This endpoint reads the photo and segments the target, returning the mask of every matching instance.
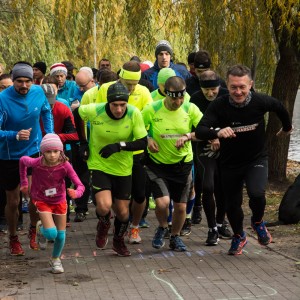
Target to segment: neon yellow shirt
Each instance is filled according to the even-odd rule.
[[[121,151],[113,154],[108,158],[102,158],[98,152],[106,145],[121,142],[121,141],[128,142],[145,137],[147,134],[140,111],[132,105],[127,104],[127,113],[125,117],[119,120],[112,120],[107,114],[105,109],[106,103],[84,105],[79,107],[79,114],[84,121],[90,121],[90,137],[89,144],[90,154],[87,162],[89,170],[99,170],[111,175],[122,176],[126,176],[131,175],[133,162],[133,151]]]
[[[81,105],[85,105],[89,104],[94,103],[96,102],[96,98],[98,93],[98,90],[101,88],[98,86],[96,86],[90,89],[85,92],[84,92],[83,96],[81,100]]]
[[[191,142],[186,142],[182,148],[178,150],[175,146],[177,139],[183,135],[191,132],[192,126],[196,127],[202,117],[202,114],[199,109],[194,103],[184,102],[180,108],[175,111],[171,111],[166,108],[164,102],[166,100],[158,100],[145,108],[142,112],[145,125],[147,128],[149,125],[149,137],[153,138],[157,143],[160,151],[156,153],[152,153],[148,151],[150,156],[156,163],[171,164],[177,163],[183,160],[185,162],[191,162],[193,158],[193,154],[191,144]]]
[[[145,108],[144,107],[153,101],[150,93],[149,90],[145,87],[139,84],[137,84],[134,90],[130,95],[128,101],[128,103],[136,107],[141,111]],[[96,103],[100,103],[107,102],[107,91],[110,85],[114,84],[116,81],[112,82],[109,82],[104,84],[100,86],[99,92],[96,99]]]

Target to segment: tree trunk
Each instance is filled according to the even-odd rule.
[[[292,49],[281,45],[280,50],[280,59],[277,66],[275,74],[272,92],[272,96],[282,101],[289,113],[292,119],[295,100],[300,82],[299,80],[300,62],[297,58],[297,53]],[[290,137],[277,137],[276,134],[281,128],[281,124],[275,113],[270,113],[267,128],[267,144],[269,151],[269,179],[274,181],[277,180],[282,181],[286,180],[286,170],[288,153]]]
[[[299,8],[299,4],[289,2],[287,6],[280,5],[280,1],[270,3],[266,0],[264,2],[269,11],[271,21],[273,25],[274,34],[278,45],[278,49],[280,57],[276,70],[273,85],[272,96],[282,101],[289,113],[291,118],[293,115],[294,105],[300,81],[300,56],[299,37],[299,19],[296,12]],[[281,125],[277,117],[271,112],[267,128],[267,144],[269,151],[269,179],[275,181],[277,180],[282,181],[286,180],[286,170],[290,137],[276,137],[276,132],[280,129]],[[283,22],[284,19],[290,20],[287,22]]]

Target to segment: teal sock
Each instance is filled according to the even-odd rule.
[[[57,236],[55,240],[53,249],[52,256],[53,258],[57,258],[60,257],[65,243],[66,234],[66,230],[58,230],[57,232]]]

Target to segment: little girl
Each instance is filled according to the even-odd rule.
[[[65,243],[66,231],[66,221],[67,205],[66,198],[65,177],[69,177],[76,189],[67,189],[68,195],[73,199],[81,197],[85,189],[70,163],[68,162],[63,150],[63,145],[58,135],[54,134],[46,134],[42,140],[40,146],[40,151],[43,155],[38,158],[33,158],[26,156],[21,157],[20,162],[20,174],[21,190],[24,195],[28,195],[28,191],[27,168],[32,168],[32,183],[30,191],[31,200],[36,207],[41,221],[37,222],[37,238],[41,249],[45,249],[46,243],[43,244],[42,239],[54,240],[54,245],[50,264],[52,268],[52,273],[63,273],[64,271],[60,258]]]

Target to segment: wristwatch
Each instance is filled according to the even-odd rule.
[[[124,142],[120,142],[120,146],[121,150],[125,148],[126,147],[126,143]]]
[[[19,134],[16,135],[16,140],[19,141]]]

